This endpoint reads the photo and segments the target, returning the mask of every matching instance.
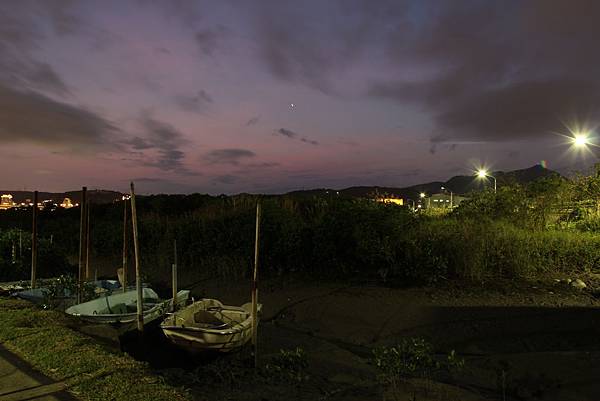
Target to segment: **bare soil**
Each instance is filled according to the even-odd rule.
[[[580,276],[589,287],[580,291],[554,277],[531,281],[496,281],[484,283],[443,283],[434,287],[394,288],[370,284],[353,285],[271,281],[262,284],[259,296],[263,309],[260,331],[259,352],[261,364],[265,364],[282,349],[302,348],[308,356],[308,380],[280,383],[253,377],[240,361],[244,356],[236,355],[198,362],[202,368],[186,372],[187,383],[177,381],[177,368],[162,369],[165,377],[190,389],[190,394],[200,400],[379,400],[493,400],[600,401],[600,280],[597,275]],[[395,344],[404,337],[423,337],[432,343],[440,358],[452,349],[465,359],[465,368],[458,374],[433,380],[414,379],[402,381],[393,390],[378,383],[378,372],[372,361],[372,349],[378,346]],[[204,282],[193,289],[197,297],[217,298],[228,304],[241,304],[249,300],[249,283]],[[213,366],[217,380],[203,380],[200,376],[196,385],[189,380],[190,374],[205,375],[207,366]]]

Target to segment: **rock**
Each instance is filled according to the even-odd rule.
[[[573,287],[581,290],[587,287],[587,286],[582,280],[578,279],[577,279],[573,281],[569,284]]]

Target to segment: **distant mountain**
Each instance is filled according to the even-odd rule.
[[[119,192],[107,190],[87,190],[87,199],[92,203],[98,204],[111,203],[116,200],[120,200],[123,194]],[[47,200],[51,200],[55,203],[59,204],[66,198],[70,198],[73,203],[80,203],[82,190],[77,191],[72,191],[55,193],[47,192],[38,192],[39,201]],[[33,191],[8,191],[10,190],[2,191],[0,189],[0,194],[12,194],[14,203],[21,203],[28,199],[33,201]]]
[[[493,179],[484,180],[478,179],[474,176],[454,176],[445,182],[437,181],[402,188],[394,187],[361,186],[351,187],[337,191],[330,189],[318,189],[303,191],[296,191],[288,193],[288,195],[301,196],[324,196],[334,194],[338,191],[340,196],[353,197],[370,197],[376,194],[384,195],[385,194],[401,198],[418,199],[420,193],[423,192],[430,194],[442,192],[441,187],[448,189],[454,193],[463,195],[476,190],[481,190],[487,185],[493,185]],[[497,171],[491,173],[497,180],[498,185],[513,183],[518,183],[525,184],[543,178],[551,176],[560,176],[560,174],[554,171],[545,168],[540,165],[536,165],[529,168],[507,172]]]

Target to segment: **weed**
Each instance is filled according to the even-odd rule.
[[[267,376],[270,380],[290,382],[299,384],[309,379],[309,377],[306,371],[308,367],[308,361],[305,353],[302,348],[297,347],[295,350],[285,350],[281,349],[277,355],[265,366],[264,370]]]
[[[425,340],[421,338],[405,338],[398,345],[390,347],[380,347],[373,350],[373,360],[380,373],[378,377],[379,381],[390,390],[393,395],[399,393],[399,387],[409,379],[425,379],[426,383],[443,374],[448,374],[460,370],[464,367],[464,360],[458,357],[454,349],[441,361],[436,358],[433,351],[433,346]]]

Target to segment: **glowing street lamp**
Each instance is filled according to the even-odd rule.
[[[484,169],[481,169],[477,171],[477,177],[482,179],[485,178],[492,178],[494,181],[494,191],[496,194],[497,190],[497,185],[496,178],[491,175]]]
[[[585,132],[581,132],[579,133],[575,133],[573,137],[571,139],[573,146],[577,147],[578,148],[582,148],[586,147],[591,144],[589,137],[589,134]]]
[[[421,192],[419,195],[422,201],[426,196],[426,193],[425,192]],[[428,209],[430,208],[431,198],[428,198],[428,203],[427,207]]]

